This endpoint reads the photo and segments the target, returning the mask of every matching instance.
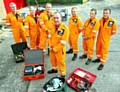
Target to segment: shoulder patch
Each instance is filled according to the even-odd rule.
[[[108,24],[109,28],[110,27],[114,24],[114,21],[109,21]]]
[[[63,35],[65,30],[63,29],[59,29],[61,30],[58,30],[57,34],[60,36],[62,36]]]
[[[95,22],[91,22],[91,26],[94,26],[96,24],[96,20]]]
[[[74,23],[77,23],[78,19],[77,18],[73,18],[75,19],[72,19]]]

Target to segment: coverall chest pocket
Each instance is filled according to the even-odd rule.
[[[112,27],[106,26],[104,29],[108,35],[112,35],[111,34]]]

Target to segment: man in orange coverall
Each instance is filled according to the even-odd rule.
[[[93,60],[93,62],[100,62],[100,64],[98,68],[96,69],[101,70],[102,70],[104,66],[104,65],[106,62],[106,61],[108,54],[109,47],[110,41],[112,35],[116,34],[117,26],[114,20],[110,17],[111,11],[109,8],[107,8],[103,10],[103,16],[100,20],[100,27],[97,39],[96,48],[97,59]]]
[[[40,34],[42,34],[40,37],[40,43],[39,48],[43,50],[44,52],[46,50],[46,46],[48,34],[49,31],[48,26],[50,23],[51,22],[49,22],[52,15],[51,16],[51,12],[52,4],[51,3],[47,3],[46,6],[46,10],[42,13],[40,14],[39,18],[41,30]]]
[[[65,62],[66,54],[66,43],[68,39],[69,33],[68,27],[64,24],[61,22],[61,15],[59,13],[55,13],[53,17],[54,17],[54,21],[52,25],[50,30],[55,33],[51,35],[51,37],[49,41],[50,41],[50,46],[49,44],[50,48],[50,62],[51,60],[52,69],[48,71],[48,74],[57,73],[59,68],[60,72],[61,77],[62,77],[64,78],[66,74],[66,66]]]
[[[82,31],[82,24],[78,15],[77,14],[77,7],[72,7],[71,11],[72,15],[69,19],[69,31],[70,29],[69,39],[70,49],[66,52],[67,54],[72,53],[74,52],[74,56],[72,58],[73,61],[77,59],[78,51],[79,51],[78,46],[79,33]]]
[[[35,49],[36,47],[36,41],[38,28],[37,25],[37,21],[35,17],[35,9],[32,5],[30,8],[29,6],[30,15],[28,15],[25,19],[25,28],[28,30],[29,29],[30,43],[30,47],[31,49]]]
[[[21,21],[19,20],[21,20],[20,16],[17,11],[16,6],[16,4],[12,2],[11,1],[10,6],[12,12],[9,13],[6,18],[6,23],[7,25],[11,25],[12,29],[13,36],[16,43],[19,43],[22,38],[22,42],[26,42],[26,37],[24,31],[25,33],[25,30],[23,26]]]
[[[86,63],[85,62],[86,65],[90,64],[90,63],[92,60],[94,52],[94,44],[96,36],[96,34],[99,29],[99,22],[96,18],[97,11],[95,11],[97,10],[93,8],[92,10],[91,8],[90,14],[90,18],[87,19],[84,24],[83,35],[82,33],[83,37],[83,47],[84,53],[81,57],[80,55],[80,59],[87,58],[88,55],[88,59]]]

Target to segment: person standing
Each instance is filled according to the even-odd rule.
[[[29,30],[30,42],[30,49],[35,49],[36,47],[36,43],[37,33],[38,29],[37,22],[35,15],[35,9],[36,11],[35,7],[32,6],[30,7],[29,8],[30,15],[26,16],[25,21],[25,26],[23,26],[27,29],[25,30]]]
[[[100,64],[97,69],[100,70],[102,70],[104,66],[105,62],[106,64],[106,58],[107,60],[108,53],[110,42],[111,36],[115,34],[116,34],[117,27],[116,23],[113,18],[110,17],[111,11],[111,9],[107,8],[106,7],[103,11],[103,16],[100,20],[100,27],[97,39],[96,47],[96,51],[97,59],[93,60],[93,62],[100,62]]]
[[[72,58],[73,61],[77,59],[79,48],[78,47],[78,43],[79,35],[82,30],[82,22],[80,20],[79,16],[77,14],[77,7],[72,7],[71,12],[72,15],[69,19],[69,32],[70,30],[69,39],[70,49],[66,52],[67,54],[74,53],[73,57]]]
[[[48,71],[48,74],[56,73],[58,72],[58,68],[59,69],[61,77],[62,77],[64,78],[66,74],[66,66],[65,62],[66,54],[66,43],[68,39],[69,33],[68,27],[64,24],[63,25],[60,13],[55,13],[53,16],[54,22],[52,22],[53,24],[51,26],[50,30],[52,34],[51,33],[51,38],[49,39],[50,43],[49,48],[50,46],[49,50],[50,48],[50,53],[49,57],[50,55],[50,60],[52,67],[52,69]]]
[[[21,21],[20,15],[17,10],[16,4],[12,2],[10,4],[11,12],[7,14],[6,19],[6,25],[10,25],[12,28],[13,37],[15,42],[16,43],[17,43],[21,42],[22,39],[22,42],[27,42],[26,41],[25,30]]]
[[[40,14],[39,19],[39,23],[41,28],[40,35],[41,33],[40,40],[39,48],[43,50],[44,51],[46,51],[46,47],[48,35],[49,31],[48,26],[50,24],[50,20],[52,16],[51,12],[52,14],[51,9],[52,11],[52,4],[50,3],[46,3],[46,10],[42,13]]]

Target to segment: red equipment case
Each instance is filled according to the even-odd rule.
[[[80,68],[77,68],[77,70],[76,68],[68,78],[66,81],[66,82],[68,85],[68,86],[72,88],[78,92],[84,92],[89,91],[96,78],[96,75],[93,74]]]
[[[45,77],[45,67],[44,58],[44,54],[42,50],[25,50],[24,53],[24,62],[25,60],[24,65],[23,78],[25,80],[32,80],[41,79]],[[40,66],[43,72],[35,74],[34,72],[31,76],[31,74],[29,75],[25,75],[25,71],[26,67],[31,68],[29,67],[33,67],[33,71],[37,65],[39,67]]]

